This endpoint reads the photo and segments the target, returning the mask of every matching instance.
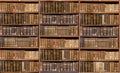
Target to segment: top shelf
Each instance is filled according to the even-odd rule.
[[[82,2],[119,2],[119,0],[79,0]]]
[[[98,1],[106,2],[110,1],[108,2],[116,2],[120,0],[39,0],[42,1],[95,1],[99,2]]]
[[[53,1],[61,1],[72,2],[76,2],[77,1],[78,2],[80,0],[39,0],[42,1],[50,1],[48,2]]]
[[[33,2],[38,3],[40,1],[38,0],[0,0],[0,2],[31,2],[29,3]]]
[[[51,1],[58,1],[71,2],[80,2],[78,1],[85,2],[119,2],[119,0],[0,0],[0,2],[33,2],[46,1],[50,2]]]

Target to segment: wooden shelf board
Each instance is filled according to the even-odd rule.
[[[41,25],[40,23],[41,27],[46,26],[78,26],[78,24],[54,24],[50,23],[52,24],[47,24],[41,23]]]
[[[32,2],[38,3],[40,1],[38,0],[0,0],[0,2],[12,2],[10,3],[15,2],[29,2],[32,3],[30,2],[34,3]]]
[[[42,1],[47,1],[45,2],[52,1],[57,1],[57,2],[61,1],[70,2],[76,2],[77,1],[78,2],[80,0],[39,0]]]
[[[41,62],[76,62],[80,60],[78,60],[44,60]]]
[[[99,26],[119,26],[119,24],[112,24],[114,25],[110,24],[93,24],[95,25],[89,24],[80,24],[81,28],[83,26],[88,26],[86,27],[91,26],[96,26],[94,27]]]
[[[38,72],[27,72],[23,71],[25,72],[0,72],[3,73],[40,73]]]
[[[0,35],[0,37],[37,37],[37,35]]]
[[[7,61],[11,60],[14,61],[39,61],[39,59],[0,59],[0,61],[3,60]]]
[[[119,0],[79,0],[82,2],[119,2]]]
[[[80,73],[77,71],[59,71],[55,70],[57,71],[40,71],[40,73]]]
[[[67,36],[61,36],[63,35],[58,36],[46,35],[40,35],[40,37],[44,37],[47,38],[51,37],[52,38],[57,38],[55,37],[60,38],[79,38],[79,36],[71,36],[67,35],[69,36],[65,35]]]
[[[45,2],[50,1],[71,1],[69,2],[73,1],[71,2],[80,1],[78,0],[39,0],[42,1],[47,1]]]
[[[80,14],[119,14],[119,12],[80,12]]]
[[[12,13],[10,14],[17,13],[15,14],[20,13],[18,14],[22,13],[33,14],[38,14],[38,12],[9,12],[5,11],[7,12],[0,12],[1,13],[7,13],[5,14],[10,13]]]
[[[120,73],[120,72],[79,72],[82,73]]]
[[[65,15],[74,14],[79,14],[79,12],[53,12],[55,13],[51,12],[46,12],[48,13],[44,12],[40,12],[40,14],[45,14],[49,15],[47,14],[52,15],[58,15],[65,14],[63,15],[67,14]]]
[[[42,50],[50,50],[55,49],[58,50],[56,49],[63,50],[78,50],[80,48],[39,48]]]
[[[20,49],[39,49],[39,47],[0,47],[0,49],[11,49],[15,50]]]
[[[84,61],[89,62],[91,61],[94,62],[92,61],[97,62],[117,62],[115,61],[119,62],[119,60],[81,60],[79,61]]]
[[[79,37],[91,38],[118,38],[120,36],[81,36]]]
[[[38,26],[38,24],[1,24],[0,26]]]
[[[119,50],[119,48],[111,48],[107,47],[109,48],[101,47],[82,47],[79,49],[86,50]]]

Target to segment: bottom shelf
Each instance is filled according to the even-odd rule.
[[[120,72],[79,72],[82,73],[120,73]]]
[[[42,71],[39,73],[120,73],[120,72],[75,72],[71,71],[67,72],[63,72],[53,71]]]
[[[39,73],[78,73],[80,72],[68,71],[60,72],[58,71],[42,71]]]
[[[1,73],[40,73],[38,72],[0,72]]]

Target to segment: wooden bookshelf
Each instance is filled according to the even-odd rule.
[[[45,49],[43,45],[43,49],[42,47],[42,43],[40,48],[41,52],[41,57],[42,58],[43,58],[42,56],[45,56],[43,52],[42,51],[52,50],[57,52],[61,51],[61,53],[58,53],[58,54],[54,52],[55,53],[53,57],[52,56],[49,58],[49,55],[46,55],[46,59],[45,57],[44,59],[41,59],[41,65],[42,63],[43,65],[43,66],[40,72],[40,73],[49,72],[66,72],[64,73],[69,72],[76,73],[76,72],[78,73],[79,71],[78,67],[79,69],[79,63],[78,65],[79,59],[77,57],[78,57],[77,52],[79,55],[79,45],[78,47],[79,40],[78,42],[79,38],[79,32],[78,34],[79,26],[79,13],[78,8],[79,0],[65,0],[67,1],[61,0],[57,0],[51,1],[45,0],[41,1],[43,0],[40,1],[41,5],[43,5],[45,3],[49,3],[50,5],[50,3],[54,5],[56,4],[55,10],[54,12],[50,11],[52,12],[45,12],[40,11],[40,14],[42,18],[40,19],[42,20],[40,24],[40,26],[41,28],[45,28],[46,30],[46,32],[44,32],[44,29],[41,30],[40,40],[44,40],[45,39],[51,41],[51,44],[55,45],[56,42],[56,46],[53,46],[49,47],[49,45],[48,45],[47,44]],[[56,67],[60,67],[58,66],[61,65],[61,68],[55,69],[56,68],[47,71],[47,69],[45,72],[44,67],[44,65],[47,65],[49,63],[50,65],[55,64],[56,64]],[[64,70],[65,68],[63,67],[71,67],[69,66],[74,64],[75,65],[73,71],[72,68],[73,67],[72,65],[70,70],[69,68],[65,70]],[[49,22],[45,22],[44,17],[47,17],[48,14],[48,17],[51,17],[46,19],[50,20],[52,21]],[[63,4],[62,7],[70,10],[68,10],[67,12],[65,9],[63,11],[60,7],[62,3]],[[48,32],[49,33],[50,30],[50,32],[54,32],[49,35],[49,34],[45,34],[47,33],[48,30]],[[57,41],[58,42],[53,41],[54,43],[53,42],[52,44],[52,39]],[[76,59],[72,59],[72,56],[76,57],[75,58]],[[67,8],[65,5],[66,3],[68,6]],[[69,31],[69,34],[68,34],[65,32]],[[67,45],[67,40],[70,43],[68,44]],[[72,8],[73,9],[70,9],[70,5]],[[75,10],[73,7],[76,6]],[[72,46],[72,45],[77,45],[73,47]],[[67,58],[64,56],[68,56],[68,58]],[[63,47],[62,44],[62,43],[64,43]],[[74,42],[73,44],[72,42],[73,40]],[[44,6],[41,6],[42,7],[44,8]],[[51,9],[53,8],[51,7],[50,7]],[[52,19],[53,19],[54,19],[53,22]],[[54,28],[53,29],[53,30],[50,29]],[[60,42],[61,44],[61,45],[59,44]],[[47,10],[46,7],[45,9]],[[66,40],[66,44],[65,42]],[[47,41],[46,43],[48,43]],[[47,56],[48,58],[47,60],[47,58]],[[75,67],[76,65],[77,67]],[[69,22],[70,21],[72,22]],[[71,46],[70,44],[71,43]],[[73,52],[75,53],[72,53]],[[72,54],[74,55],[71,55]],[[55,57],[56,56],[58,57]],[[55,70],[57,71],[54,71]],[[48,48],[47,47],[48,46]]]
[[[109,38],[117,38],[119,39],[119,35],[115,36],[109,35],[106,35],[107,33],[107,31],[110,31],[109,27],[110,28],[119,28],[119,11],[117,10],[114,10],[114,7],[113,10],[114,11],[109,10],[110,8],[108,6],[113,4],[114,5],[118,6],[117,7],[118,10],[119,4],[119,0],[87,0],[80,0],[80,6],[82,6],[84,7],[81,7],[80,12],[81,17],[80,28],[81,31],[79,31],[80,35],[80,39],[81,45],[86,45],[86,47],[81,46],[80,49],[80,65],[81,63],[80,69],[80,73],[96,73],[100,72],[107,73],[115,73],[119,72],[119,45],[118,47],[110,47],[110,41],[109,44],[109,49],[105,43],[104,43],[105,41],[104,38],[108,39]],[[118,19],[117,20],[118,23],[112,24],[111,23],[112,20],[107,18],[106,17],[106,15],[110,16],[111,15],[117,15]],[[117,58],[116,56],[117,59],[112,59],[112,56],[110,59],[110,53],[113,54],[110,52],[118,53],[117,55],[116,53]],[[109,20],[108,23],[104,22],[105,19],[108,19]],[[112,67],[109,65],[113,64],[117,67]],[[118,41],[120,40],[116,40],[117,45],[120,42]],[[103,6],[103,11],[101,7],[100,9],[98,8],[102,6]],[[108,8],[104,8],[104,4],[107,7],[108,7]],[[104,33],[105,30],[106,32],[106,34],[105,35]],[[87,38],[87,40],[86,40],[83,38]],[[119,32],[119,29],[116,31]],[[102,33],[104,34],[105,36],[102,35]],[[97,39],[97,41],[93,40],[96,39]],[[108,34],[110,34],[110,32],[108,32]],[[89,43],[89,39],[91,40]],[[101,39],[100,42],[99,41],[100,38]],[[105,45],[106,46],[103,47],[104,44]],[[84,44],[83,41],[83,39],[84,40]],[[104,39],[104,42],[101,42],[103,41]],[[90,43],[89,44],[89,45],[86,44]],[[94,44],[94,46],[91,45]],[[114,32],[113,29],[112,31]],[[105,55],[108,54],[109,54],[109,55]],[[110,24],[109,22],[110,20]],[[119,34],[118,32],[117,34]],[[95,41],[95,45],[94,43]],[[102,45],[100,45],[101,43]],[[99,48],[98,46],[99,44]],[[109,60],[108,58],[109,56]],[[100,22],[97,22],[98,21]],[[106,42],[107,44],[107,41]],[[93,52],[94,51],[96,52]],[[104,51],[106,52],[103,52]],[[107,54],[104,54],[105,53]],[[112,70],[113,69],[115,70]]]
[[[39,48],[38,41],[37,41],[39,36],[38,31],[39,30],[38,27],[39,27],[38,18],[39,11],[38,10],[39,1],[37,0],[4,0],[0,0],[0,29],[1,27],[0,34],[1,41],[0,54],[0,73],[39,73],[39,54],[38,56]],[[29,39],[30,38],[32,39]]]
[[[119,73],[120,71],[120,35],[119,37],[120,31],[120,20],[119,22],[120,16],[120,0],[0,0],[0,73]]]

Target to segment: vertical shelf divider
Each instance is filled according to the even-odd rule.
[[[80,63],[81,65],[80,61],[81,63],[80,58],[80,54],[81,56],[80,51],[80,31],[81,33],[80,29],[81,25],[80,27],[80,0],[79,1],[78,6],[78,10],[79,14],[77,15],[79,15],[78,22],[79,20],[78,27],[78,32],[79,42],[78,40],[79,47],[78,45],[79,49],[79,52],[78,57],[79,61],[78,72],[80,73],[80,69],[81,67]]]
[[[118,54],[119,52],[118,57],[119,61],[118,65],[119,63],[118,68],[119,73],[120,71],[120,0],[119,1],[119,7],[118,5],[119,13],[118,21],[119,27],[119,36],[118,40],[119,38],[118,43],[119,45],[118,46],[119,50]]]
[[[39,51],[39,55],[38,53],[39,57],[38,55],[39,59],[39,73],[42,73],[40,72],[41,70],[41,61],[40,60],[41,58],[40,53],[41,53],[40,49],[41,51],[40,46],[40,42],[41,44],[40,39],[40,23],[41,25],[40,20],[41,22],[40,14],[41,16],[40,11],[41,13],[40,6],[41,6],[40,3],[42,1],[38,0],[38,23],[39,21],[38,25],[39,23],[38,30],[38,40],[39,44],[38,42]]]

